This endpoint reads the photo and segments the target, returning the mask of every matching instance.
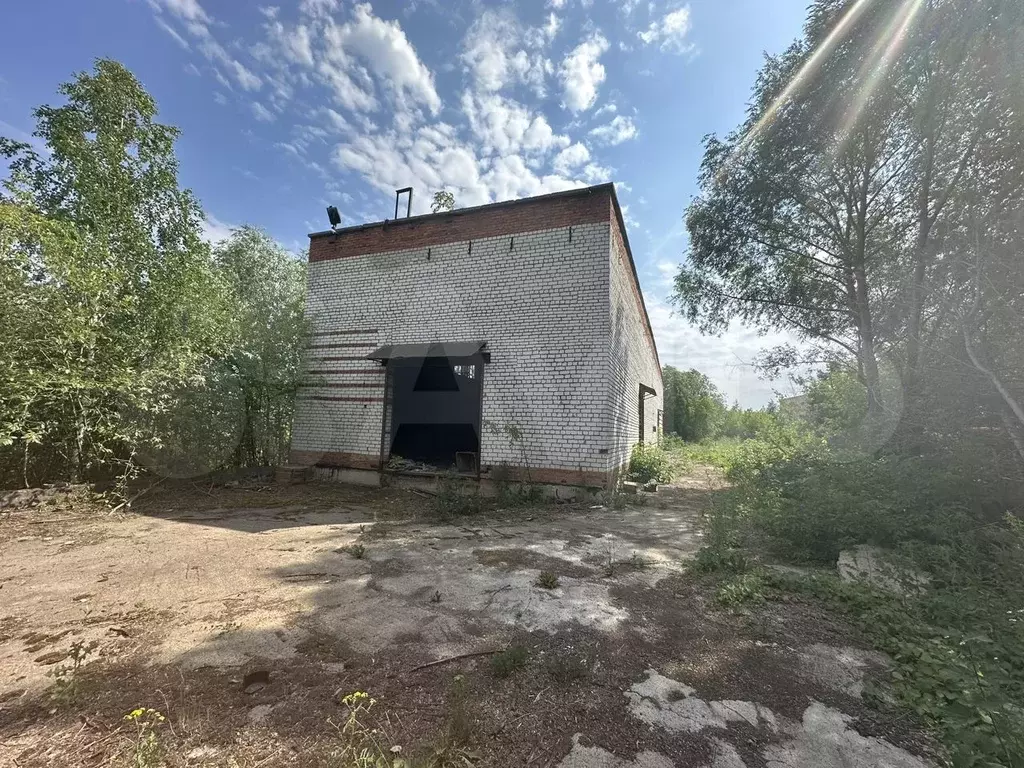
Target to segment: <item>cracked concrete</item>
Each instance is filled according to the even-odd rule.
[[[750,701],[707,701],[698,697],[695,688],[648,669],[646,679],[635,684],[625,693],[631,715],[643,722],[670,732],[701,733],[708,731],[725,732],[731,724],[742,723],[783,738],[764,749],[761,757],[768,768],[929,768],[930,764],[911,754],[880,739],[863,736],[850,726],[852,717],[815,701],[804,711],[801,722],[789,721],[778,716],[762,704]],[[709,768],[746,768],[746,763],[724,734],[711,738],[715,753]],[[846,677],[855,676],[861,667],[852,667]],[[849,679],[835,681],[839,687],[849,686]],[[814,649],[819,656],[827,651],[824,646]]]
[[[435,660],[501,646],[515,633],[537,633],[554,641],[580,633],[595,638],[590,669],[607,668],[609,648],[649,642],[645,656],[617,676],[603,715],[623,724],[624,732],[613,745],[598,743],[602,727],[585,730],[574,721],[551,757],[560,768],[671,768],[694,742],[706,758],[699,768],[746,768],[751,750],[738,734],[760,734],[758,760],[775,768],[925,768],[928,764],[885,741],[859,735],[849,714],[817,701],[786,710],[764,685],[757,697],[741,684],[717,698],[702,696],[694,670],[741,664],[744,654],[759,653],[798,686],[858,699],[866,674],[886,664],[884,657],[843,645],[758,643],[719,633],[716,646],[674,646],[678,639],[703,643],[701,622],[712,621],[698,602],[677,603],[686,581],[684,563],[702,544],[696,518],[700,497],[676,498],[668,488],[660,505],[612,510],[596,504],[509,521],[478,518],[443,526],[414,521],[389,525],[381,537],[364,537],[365,554],[360,559],[346,551],[372,524],[374,510],[350,504],[314,512],[299,506],[275,509],[210,510],[183,518],[133,516],[87,520],[56,537],[41,535],[0,540],[0,585],[5,589],[0,631],[0,693],[43,690],[48,666],[37,660],[80,639],[99,639],[99,657],[113,658],[130,641],[110,630],[126,625],[153,665],[179,665],[186,669],[242,667],[256,658],[265,663],[297,659],[306,640],[322,637],[370,658],[386,653]],[[270,723],[278,708],[258,706],[246,711],[250,724]],[[559,587],[546,591],[535,584],[540,570],[559,573]],[[640,744],[647,733],[657,733],[662,742]],[[683,648],[674,664],[666,649]],[[677,660],[694,662],[688,673]]]

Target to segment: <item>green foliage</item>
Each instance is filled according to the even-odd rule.
[[[911,710],[937,730],[949,750],[953,766],[1016,766],[1024,763],[1024,638],[1021,631],[1024,615],[1019,607],[1024,594],[1019,581],[1005,590],[995,590],[975,573],[968,577],[959,576],[948,583],[941,581],[923,595],[903,596],[878,591],[864,585],[844,583],[833,575],[802,578],[777,574],[770,577],[777,587],[814,596],[847,615],[867,633],[877,647],[891,657],[893,664],[889,680],[896,703]],[[885,702],[885,693],[869,691],[875,699]],[[1020,577],[1019,567],[1004,576]]]
[[[1024,29],[1024,4],[1010,1],[940,0],[924,4],[904,28],[885,65],[879,67],[878,46],[895,40],[889,3],[863,4],[838,38],[832,36],[851,4],[845,0],[818,0],[812,4],[801,37],[779,55],[768,57],[758,74],[745,120],[728,137],[707,137],[699,181],[702,190],[685,212],[691,247],[675,283],[675,301],[684,317],[708,332],[718,332],[739,321],[765,331],[783,329],[798,335],[804,344],[773,350],[760,361],[771,372],[803,362],[856,372],[815,387],[811,398],[824,431],[842,432],[864,417],[856,441],[876,450],[891,435],[887,428],[898,414],[906,414],[899,439],[919,451],[938,433],[951,442],[983,430],[1000,435],[1005,450],[1024,462],[1024,356],[1019,320],[1024,306],[1024,232],[1017,225],[1024,213],[1024,123],[1020,119],[1020,37]]]
[[[763,601],[765,597],[766,582],[762,574],[756,570],[737,574],[729,578],[720,585],[715,594],[715,599],[719,604],[727,607],[736,608],[746,605],[759,603]]]
[[[132,724],[135,728],[135,733],[132,745],[132,767],[137,768],[158,768],[163,765],[164,749],[157,730],[166,720],[165,716],[157,710],[150,708],[137,708],[124,716],[124,721]]]
[[[721,395],[707,376],[695,370],[681,371],[671,366],[663,366],[663,379],[664,427],[666,432],[674,434],[688,441],[699,441],[714,435],[721,421],[725,409]]]
[[[459,477],[455,472],[450,472],[441,476],[438,480],[438,489],[432,500],[432,511],[435,517],[442,520],[448,520],[458,517],[477,514],[481,509],[481,502],[478,488],[475,482]]]
[[[304,268],[255,230],[241,229],[213,255],[202,237],[203,214],[191,191],[179,188],[174,147],[178,129],[156,122],[157,105],[130,72],[115,61],[98,60],[92,73],[81,73],[60,88],[66,104],[36,109],[37,132],[49,151],[41,155],[27,145],[0,138],[0,153],[9,159],[10,173],[0,195],[0,485],[133,473],[140,462],[165,475],[196,475],[227,465],[278,461],[286,446],[301,346]]]
[[[0,139],[0,153],[10,158],[11,176],[3,183],[9,196],[0,198],[0,328],[0,414],[0,441],[27,451],[31,445],[45,446],[64,467],[64,476],[76,480],[90,467],[125,455],[140,438],[140,425],[133,416],[159,408],[160,395],[188,382],[210,357],[225,349],[228,307],[206,245],[201,240],[202,213],[191,192],[178,188],[173,144],[178,130],[155,122],[156,105],[129,71],[114,61],[99,60],[93,74],[82,73],[60,88],[68,103],[36,110],[37,133],[50,149],[44,158],[27,146]]]
[[[666,483],[672,479],[669,457],[663,449],[656,444],[642,443],[636,443],[632,449],[627,474],[627,479],[643,484],[650,483]]]
[[[672,453],[681,457],[690,464],[700,464],[713,466],[726,470],[733,464],[743,447],[743,441],[736,438],[723,438],[703,442],[678,445],[672,446]]]
[[[82,640],[72,644],[64,661],[46,674],[54,680],[49,694],[58,704],[67,705],[75,702],[80,692],[80,678],[79,673],[82,666],[99,645],[95,640],[85,644]]]
[[[555,683],[562,685],[568,685],[587,680],[591,673],[591,668],[585,657],[569,653],[553,653],[546,660],[543,666],[545,670]]]
[[[537,578],[536,585],[544,589],[551,590],[558,588],[561,585],[558,577],[554,572],[548,571],[541,571]]]
[[[529,650],[522,646],[513,646],[491,657],[490,668],[493,676],[500,679],[505,679],[526,665],[529,657]]]
[[[345,721],[338,729],[339,739],[338,748],[331,753],[332,764],[342,768],[410,768],[410,763],[401,756],[402,746],[391,744],[391,735],[375,721],[372,711],[377,702],[365,692],[356,691],[343,697],[341,704],[349,710]]]
[[[749,564],[747,556],[742,549],[729,547],[724,545],[710,545],[701,548],[697,553],[691,566],[693,570],[699,573],[716,573],[721,572],[741,574],[747,571]]]
[[[853,373],[837,368],[833,369],[819,376],[805,388],[807,419],[819,433],[829,436],[851,432],[857,428],[865,418],[867,409],[867,392],[865,386]]]
[[[755,602],[775,590],[801,591],[814,595],[847,614],[895,661],[891,681],[897,703],[913,710],[941,733],[956,765],[1018,765],[1024,757],[1024,617],[1024,538],[1020,521],[1012,515],[998,516],[1008,495],[999,481],[931,457],[890,455],[850,462],[814,443],[787,456],[752,448],[729,469],[736,485],[704,516],[709,546],[698,555],[693,567],[700,572],[725,574],[715,599],[731,607]],[[805,579],[769,571],[752,570],[741,546],[762,542],[777,554],[794,561],[832,564],[841,549],[864,542],[893,548],[897,557],[932,577],[927,586],[904,595],[881,592],[860,584],[845,584],[833,575]]]
[[[480,757],[470,748],[474,737],[471,704],[464,675],[456,675],[448,689],[445,730],[424,761],[425,768],[471,768]]]
[[[446,190],[441,190],[434,193],[431,204],[431,213],[437,213],[443,211],[452,211],[455,207],[455,199],[453,194]]]
[[[737,404],[724,411],[722,419],[716,432],[718,437],[728,439],[753,439],[769,432],[777,426],[778,414],[767,410],[741,409]]]

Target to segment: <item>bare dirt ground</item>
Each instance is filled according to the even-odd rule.
[[[858,633],[807,602],[776,602],[739,615],[720,608],[684,564],[702,546],[697,519],[714,485],[695,477],[618,511],[594,502],[511,510],[439,524],[423,517],[429,501],[408,491],[316,485],[281,488],[160,489],[139,500],[131,514],[104,514],[54,505],[0,514],[0,767],[132,765],[137,731],[123,716],[137,707],[157,709],[167,717],[156,730],[168,766],[329,766],[346,712],[339,699],[355,690],[370,692],[391,743],[404,745],[407,756],[438,742],[452,716],[452,678],[461,674],[475,765],[627,768],[809,766],[920,768],[929,765],[929,740],[902,718],[881,715],[861,701],[864,680],[879,676],[885,659],[858,647]],[[54,676],[72,644],[98,644],[75,676],[73,694],[55,698]],[[525,648],[523,665],[498,678],[486,653],[418,668],[430,662],[510,647]],[[558,587],[546,590],[536,583],[542,570],[558,575]]]

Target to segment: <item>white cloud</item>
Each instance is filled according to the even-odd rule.
[[[590,131],[590,135],[598,142],[609,145],[617,145],[634,138],[638,135],[638,131],[631,117],[618,115],[607,124],[596,127]]]
[[[191,22],[207,24],[212,21],[196,0],[163,0],[163,4],[173,13],[187,21]]]
[[[560,77],[563,84],[563,99],[565,107],[575,113],[587,110],[593,105],[597,97],[597,93],[606,76],[605,68],[599,61],[601,55],[607,51],[609,46],[608,40],[598,33],[594,33],[591,37],[583,42],[565,57],[560,68]]]
[[[626,204],[621,204],[620,207],[623,219],[628,229],[638,229],[640,225],[638,221],[631,215],[630,206]]]
[[[661,364],[674,366],[683,370],[694,368],[708,375],[729,402],[738,401],[742,407],[762,407],[775,398],[775,389],[786,390],[787,382],[785,378],[767,381],[761,378],[753,365],[759,351],[786,343],[801,343],[790,334],[774,332],[761,337],[755,330],[734,324],[717,338],[708,338],[674,312],[666,301],[645,294],[648,312],[655,336]]]
[[[553,12],[549,14],[547,21],[542,29],[545,37],[550,42],[558,33],[561,26],[561,22],[558,16]]]
[[[519,103],[496,94],[476,94],[465,90],[462,99],[463,111],[467,118],[472,132],[480,140],[484,153],[506,153],[523,151],[527,153],[544,155],[554,149],[567,146],[570,142],[568,137],[555,134],[544,115],[532,112]]]
[[[277,50],[281,52],[287,61],[307,67],[312,67],[314,62],[309,29],[306,25],[300,24],[293,26],[287,26],[275,19],[271,19],[265,26],[266,32]],[[253,53],[259,58],[267,58],[276,54],[267,50],[265,54],[261,48],[257,48]]]
[[[335,132],[343,134],[350,134],[353,130],[351,124],[338,112],[328,107],[323,107],[318,112],[332,128]]]
[[[230,237],[235,225],[224,223],[211,214],[206,214],[202,226],[202,238],[210,244],[214,244]]]
[[[339,0],[303,0],[300,4],[299,9],[301,14],[315,19],[320,19],[328,17],[337,11],[339,7]]]
[[[223,93],[219,92],[214,92],[213,98],[216,103],[221,106],[225,106],[228,102],[227,97]]]
[[[414,198],[414,212],[426,212],[430,193],[439,189],[447,189],[453,192],[460,207],[563,190],[584,185],[583,180],[558,173],[544,173],[532,168],[527,157],[510,151],[492,156],[481,155],[479,148],[460,139],[457,130],[446,122],[419,128],[409,134],[392,131],[371,135],[361,135],[337,147],[332,159],[340,169],[357,172],[371,185],[389,194],[399,187],[413,186],[418,193]]]
[[[258,90],[262,84],[262,80],[245,66],[230,55],[214,37],[210,31],[213,20],[196,0],[149,0],[158,13],[165,8],[182,22],[188,33],[198,41],[199,49],[208,60],[224,67],[240,87],[247,91]],[[157,22],[177,37],[181,37],[158,16]]]
[[[565,8],[567,0],[547,0],[547,6],[557,9]]]
[[[590,153],[586,146],[580,143],[576,143],[560,151],[552,163],[553,169],[558,173],[568,176],[572,175],[575,171],[589,162],[591,157]]]
[[[618,109],[616,103],[609,102],[596,110],[594,113],[595,118],[600,116],[606,113],[616,113]]]
[[[686,42],[686,38],[691,29],[690,8],[688,5],[668,13],[659,20],[651,22],[647,30],[639,32],[638,36],[645,45],[658,44],[661,50],[676,53],[686,53],[694,50],[694,44]]]
[[[360,84],[346,71],[347,61],[337,64],[332,60],[332,56],[328,52],[328,59],[320,62],[318,66],[318,71],[324,81],[332,90],[336,100],[343,108],[356,112],[375,111],[378,107],[378,103],[373,93],[373,87],[372,80],[366,70],[360,67],[355,69],[355,74],[361,79]]]
[[[582,172],[582,176],[588,183],[592,184],[603,183],[611,180],[613,173],[613,169],[601,165],[597,163],[588,163],[584,168]]]
[[[183,68],[186,74],[193,76],[201,76],[200,70],[196,67],[194,63],[188,62]]]
[[[463,40],[463,49],[460,57],[477,90],[495,92],[513,84],[526,83],[540,98],[546,94],[546,78],[553,73],[553,66],[543,50],[557,32],[559,21],[552,13],[545,27],[522,30],[517,20],[509,11],[487,10],[470,27]]]
[[[175,30],[165,21],[158,16],[154,18],[158,26],[164,31],[185,50],[191,50],[190,44]]]
[[[369,105],[367,82],[371,73],[380,79],[385,90],[389,91],[402,108],[409,99],[413,105],[421,105],[436,115],[442,104],[435,88],[433,75],[421,61],[398,23],[385,21],[374,15],[369,4],[355,5],[353,19],[339,26],[328,21],[324,34],[328,60],[335,66],[335,76],[329,78],[337,93],[339,81],[336,76],[341,73],[352,85],[358,78],[363,84],[357,87],[363,94],[353,102],[349,95],[347,107],[352,108],[361,101]]]
[[[255,118],[261,122],[271,122],[275,120],[275,115],[268,109],[258,102],[251,102],[251,109]]]

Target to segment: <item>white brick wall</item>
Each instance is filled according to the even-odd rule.
[[[633,446],[639,441],[639,385],[642,383],[656,390],[656,395],[645,398],[644,425],[644,442],[657,441],[657,414],[663,407],[662,381],[660,367],[648,341],[645,320],[637,301],[629,258],[618,236],[612,238],[610,253],[611,334],[610,341],[611,350],[609,408],[612,415],[612,435],[610,441],[613,447],[609,459],[609,469],[617,470],[627,463]]]
[[[644,337],[644,320],[630,286],[629,265],[616,252],[608,223],[594,223],[564,228],[475,240],[429,247],[419,248],[310,263],[308,314],[314,333],[360,330],[364,333],[314,337],[313,343],[363,343],[359,348],[310,350],[311,369],[366,370],[378,365],[366,360],[321,362],[327,356],[363,356],[382,344],[469,341],[487,341],[492,361],[484,366],[481,465],[507,463],[534,467],[607,473],[625,461],[637,435],[637,393],[640,380],[660,391],[647,404],[647,430],[654,426],[661,401],[661,377]],[[296,451],[352,453],[379,456],[383,406],[379,403],[329,402],[302,398],[297,404],[292,447]],[[374,388],[307,388],[302,395],[381,397],[384,391],[382,373],[322,377],[325,383],[378,383]],[[515,447],[486,425],[502,426],[514,422],[524,437]]]
[[[557,229],[473,241],[471,252],[467,241],[429,247],[414,249],[310,263],[308,315],[314,332],[377,328],[379,333],[316,338],[315,344],[367,342],[368,346],[353,350],[313,350],[310,357],[313,368],[362,369],[376,365],[370,361],[319,363],[315,360],[340,354],[366,354],[380,344],[486,340],[492,357],[484,372],[483,416],[485,424],[517,424],[523,435],[522,448],[510,446],[507,438],[483,428],[480,463],[523,465],[523,450],[530,466],[605,472],[610,424],[603,396],[607,361],[609,224],[599,223],[572,227]],[[292,448],[303,451],[342,451],[378,456],[383,405],[302,400],[297,405]],[[381,396],[383,376],[378,389],[305,389],[305,395]],[[371,376],[324,377],[327,382],[373,380]]]

